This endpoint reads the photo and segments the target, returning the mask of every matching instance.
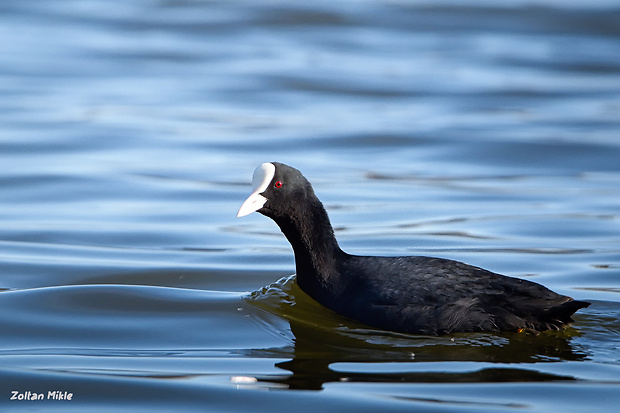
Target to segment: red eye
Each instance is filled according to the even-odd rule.
[[[276,181],[274,185],[276,189],[277,188],[281,188],[283,185],[282,181]]]

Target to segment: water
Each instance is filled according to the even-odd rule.
[[[403,1],[282,2],[210,1],[5,1],[0,5],[0,257],[0,407],[10,411],[269,411],[450,411],[615,411],[620,400],[620,10],[616,1]],[[572,329],[542,334],[459,334],[443,337],[410,336],[373,330],[337,317],[306,297],[293,282],[294,263],[290,247],[271,221],[257,214],[238,220],[234,215],[249,192],[252,169],[264,161],[282,161],[303,170],[328,209],[342,248],[351,253],[388,255],[423,254],[457,259],[505,274],[529,279],[593,304],[578,314]],[[12,392],[47,394],[54,391],[72,393],[72,400],[10,401]]]

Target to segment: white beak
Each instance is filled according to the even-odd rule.
[[[267,198],[260,194],[267,189],[275,174],[275,166],[271,163],[264,163],[255,169],[252,179],[252,193],[242,205],[238,212],[237,217],[242,217],[250,214],[263,207],[267,200]]]

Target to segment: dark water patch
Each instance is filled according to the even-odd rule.
[[[227,334],[220,336],[215,333],[223,323],[230,327],[237,324],[236,330],[242,334],[252,323],[240,314],[241,302],[238,294],[157,287],[100,285],[51,287],[6,292],[0,296],[0,304],[3,308],[2,328],[7,338],[2,345],[3,350],[34,347],[41,348],[51,347],[120,349],[127,348],[138,348],[146,350],[153,348],[190,348],[199,343],[201,349],[208,341],[216,348],[236,348],[239,339]],[[169,331],[178,331],[170,336]]]
[[[88,407],[97,406],[98,411],[118,411],[135,404],[135,400],[141,400],[140,408],[146,408],[150,411],[169,411],[177,408],[180,400],[189,411],[211,412],[237,412],[241,409],[250,409],[254,411],[271,411],[275,408],[286,410],[296,403],[303,403],[304,409],[323,410],[352,408],[360,412],[376,412],[378,408],[386,412],[398,412],[405,408],[416,407],[415,403],[371,397],[365,397],[355,400],[333,394],[321,394],[302,392],[278,392],[252,391],[264,389],[259,386],[247,386],[232,383],[222,378],[196,377],[145,378],[103,378],[95,376],[51,373],[9,372],[8,377],[17,389],[29,388],[36,392],[47,392],[47,388],[52,385],[56,388],[72,388],[74,396],[73,402],[59,402],[43,401],[40,406],[49,411],[81,411]],[[11,407],[13,411],[28,411],[31,407],[25,404],[9,405],[4,400],[0,403]],[[6,372],[2,371],[2,378],[7,378]]]

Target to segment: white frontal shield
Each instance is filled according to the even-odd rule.
[[[253,174],[252,181],[252,193],[242,205],[238,212],[237,217],[242,217],[251,214],[264,206],[268,199],[260,194],[267,189],[275,174],[275,166],[271,163],[264,163],[256,168]]]

